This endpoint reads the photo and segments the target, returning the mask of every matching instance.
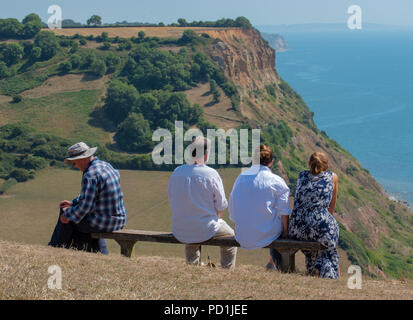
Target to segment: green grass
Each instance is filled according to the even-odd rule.
[[[6,103],[0,104],[0,115],[5,118],[1,119],[7,123],[19,122],[32,128],[39,133],[47,133],[72,140],[81,141],[86,139],[103,143],[110,142],[109,133],[100,128],[91,126],[88,122],[92,119],[90,115],[95,108],[103,89],[95,90],[83,90],[76,92],[62,92],[39,98],[27,98],[16,104]]]

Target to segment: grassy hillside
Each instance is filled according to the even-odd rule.
[[[78,180],[70,180],[70,186],[75,186],[69,194],[65,188],[45,189],[46,180],[63,182],[63,186],[70,188],[60,176],[73,172],[42,170],[51,166],[60,166],[68,146],[80,140],[99,146],[99,156],[121,169],[171,170],[171,166],[155,167],[150,158],[151,132],[158,127],[170,128],[174,120],[185,120],[187,126],[197,126],[203,130],[216,126],[222,128],[262,128],[261,140],[275,150],[276,160],[273,170],[283,176],[294,193],[298,172],[306,168],[308,156],[318,149],[329,154],[332,170],[339,174],[340,186],[337,208],[337,214],[340,225],[340,247],[344,249],[352,263],[362,265],[364,273],[377,276],[413,277],[413,213],[401,204],[390,200],[383,189],[352,155],[315,126],[312,114],[301,98],[278,74],[275,68],[275,53],[255,30],[234,28],[189,28],[193,32],[185,32],[186,28],[164,27],[144,28],[96,28],[55,30],[58,38],[51,35],[49,40],[56,44],[53,57],[42,58],[38,50],[42,44],[39,39],[13,40],[21,48],[9,47],[10,41],[0,41],[0,54],[10,59],[8,63],[0,66],[0,179],[8,180],[0,185],[0,193],[9,190],[0,198],[1,218],[8,239],[18,240],[18,235],[25,229],[24,241],[46,242],[55,219],[55,203],[64,197],[71,198],[77,192]],[[143,185],[130,182],[131,198],[143,191],[146,197],[130,205],[130,212],[144,212],[154,206],[155,212],[167,212],[165,192],[168,172],[152,174],[146,171]],[[145,229],[167,230],[171,227],[156,215],[143,215],[141,219],[130,216],[130,227]],[[230,191],[238,169],[225,176],[226,190]],[[34,181],[16,185],[14,180],[24,181],[37,176]],[[36,219],[30,221],[32,207],[36,209]],[[20,216],[19,224],[13,224],[12,216]],[[146,188],[147,181],[151,181],[156,187]],[[33,221],[41,221],[36,228],[31,228]],[[17,50],[18,55],[10,55],[11,50]],[[149,244],[147,253],[154,249]]]
[[[298,274],[284,274],[265,271],[261,268],[250,265],[240,265],[233,271],[216,268],[186,266],[184,258],[138,257],[130,259],[114,255],[104,256],[63,249],[49,248],[42,246],[17,244],[12,242],[0,241],[0,299],[174,299],[178,300],[193,299],[241,300],[270,299],[276,300],[293,299],[413,299],[413,285],[411,281],[398,281],[394,280],[378,281],[363,279],[362,290],[350,290],[347,286],[347,276],[335,281],[305,276]],[[47,268],[52,265],[58,265],[62,271],[62,290],[50,290],[47,286],[49,276]]]

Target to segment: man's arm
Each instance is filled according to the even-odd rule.
[[[289,215],[282,215],[281,217],[282,219],[283,229],[282,236],[280,237],[284,238],[288,238],[288,231],[289,219]]]
[[[84,177],[82,180],[82,189],[79,197],[78,198],[79,200],[77,204],[72,206],[67,207],[64,209],[64,214],[67,219],[75,223],[79,223],[87,214],[94,211],[95,207],[95,202],[97,182],[95,178],[90,178]]]
[[[215,209],[217,213],[218,218],[222,218],[223,212],[227,207],[228,205],[222,181],[219,176],[217,179],[213,179],[213,187],[214,203]]]
[[[289,203],[289,197],[290,191],[288,187],[284,182],[282,186],[278,186],[276,195],[277,199],[276,204],[276,208],[277,212],[281,217],[283,228],[282,234],[281,237],[283,238],[287,238],[288,236],[289,216],[290,212]]]

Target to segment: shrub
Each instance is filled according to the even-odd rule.
[[[0,195],[5,193],[12,187],[18,183],[18,181],[17,180],[13,178],[10,178],[4,182],[0,187]]]
[[[20,156],[15,162],[15,165],[20,168],[31,170],[31,169],[36,170],[42,169],[46,167],[47,163],[43,158],[35,156],[27,155],[22,155],[24,156]]]
[[[1,79],[5,78],[9,76],[9,71],[7,65],[2,61],[0,61],[0,79]]]
[[[35,38],[34,43],[34,45],[40,48],[41,50],[41,59],[46,60],[50,59],[51,58],[56,55],[57,52],[60,47],[58,39],[53,32],[47,31],[40,31]]]
[[[97,59],[91,66],[90,68],[90,72],[95,75],[100,77],[106,74],[107,68],[106,69],[106,64],[102,59]]]
[[[81,63],[81,57],[79,55],[75,54],[71,55],[71,56],[69,60],[72,66],[72,69],[75,69],[79,67]]]
[[[146,152],[150,151],[153,146],[152,135],[150,128],[149,122],[140,114],[135,113],[131,113],[118,127],[117,131],[114,138],[117,143],[123,150],[135,152]]]
[[[19,168],[15,168],[10,174],[8,179],[13,178],[19,182],[24,182],[30,179],[33,179],[34,177],[34,172]]]
[[[13,98],[12,103],[18,103],[22,101],[22,96],[18,94],[16,95],[14,95]]]
[[[110,73],[114,72],[115,71],[117,66],[119,65],[121,60],[119,57],[112,53],[111,53],[106,56],[105,61],[107,68],[107,72]]]
[[[24,49],[22,45],[18,43],[10,43],[5,46],[1,52],[2,53],[3,61],[9,66],[19,62],[23,57],[24,53]]]
[[[61,74],[66,74],[72,70],[72,65],[70,61],[67,61],[60,63],[58,69]]]

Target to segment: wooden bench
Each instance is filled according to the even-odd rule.
[[[93,233],[91,238],[100,239],[98,238],[113,239],[120,245],[121,250],[121,254],[127,257],[131,257],[134,245],[137,241],[155,242],[177,244],[183,244],[174,237],[172,233],[168,232],[149,231],[141,230],[125,230],[116,231],[109,233]],[[311,241],[302,241],[287,239],[278,239],[265,248],[273,248],[280,252],[282,257],[281,266],[281,272],[295,272],[295,254],[298,250],[303,249],[314,251],[325,250],[325,246],[317,242]],[[239,243],[232,237],[220,237],[200,243],[200,245],[221,246],[233,246],[240,247]]]

